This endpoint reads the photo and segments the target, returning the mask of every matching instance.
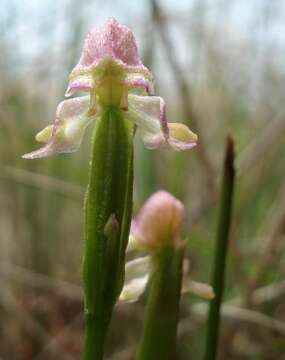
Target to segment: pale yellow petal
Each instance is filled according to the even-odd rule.
[[[185,142],[185,143],[192,142],[190,143],[197,142],[198,138],[198,136],[194,133],[185,125],[181,123],[168,123],[170,137],[178,141]]]
[[[51,136],[52,135],[53,125],[50,125],[46,127],[37,134],[35,138],[39,142],[47,143]]]

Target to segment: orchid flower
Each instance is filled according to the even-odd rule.
[[[124,117],[135,123],[146,147],[152,149],[162,147],[178,150],[189,149],[196,145],[197,136],[181,123],[168,123],[166,118],[165,105],[164,101],[161,97],[153,96],[153,78],[151,73],[142,63],[139,57],[136,42],[132,31],[127,27],[118,23],[115,19],[111,18],[103,27],[94,29],[87,36],[79,62],[72,71],[70,75],[70,81],[65,95],[68,97],[78,92],[86,93],[87,95],[62,101],[57,108],[54,123],[37,134],[36,140],[47,144],[40,149],[24,155],[23,158],[30,159],[41,158],[60,153],[69,153],[77,151],[81,144],[87,126],[97,120],[105,107],[115,107],[124,112]]]
[[[132,221],[131,230],[127,251],[137,253],[149,251],[150,255],[141,256],[126,263],[125,269],[126,277],[124,286],[120,296],[120,301],[126,301],[133,302],[138,300],[145,290],[152,270],[152,257],[156,258],[163,248],[170,247],[178,248],[184,245],[181,239],[181,231],[185,213],[184,205],[177,199],[169,193],[165,191],[158,191],[151,196],[144,204]],[[194,281],[189,275],[189,261],[184,258],[183,265],[183,270],[181,294],[192,293],[199,296],[204,299],[211,300],[214,296],[212,287],[207,284]]]

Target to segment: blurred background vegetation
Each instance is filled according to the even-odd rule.
[[[37,147],[34,134],[52,121],[56,105],[63,97],[69,73],[78,60],[84,38],[90,28],[103,24],[111,15],[134,29],[144,63],[151,68],[156,80],[156,92],[165,98],[169,120],[185,122],[198,133],[200,141],[196,149],[188,152],[150,151],[143,148],[140,139],[136,139],[135,197],[134,208],[138,209],[152,192],[159,189],[168,190],[183,201],[187,209],[185,232],[188,242],[187,255],[191,263],[191,275],[197,280],[209,282],[215,237],[221,169],[226,134],[229,130],[235,139],[237,156],[237,179],[228,266],[225,300],[222,316],[220,359],[285,359],[285,253],[284,249],[285,221],[285,150],[284,146],[285,124],[284,90],[285,84],[285,2],[281,0],[182,0],[94,1],[87,0],[39,1],[2,0],[0,6],[0,279],[0,358],[4,360],[37,359],[79,359],[82,346],[82,294],[81,290],[82,216],[83,198],[88,176],[90,132],[79,153],[32,161],[22,161],[21,155]],[[117,305],[108,345],[108,359],[131,359],[141,333],[144,298],[139,303]],[[178,342],[177,359],[203,359],[206,307],[193,296],[183,297]]]

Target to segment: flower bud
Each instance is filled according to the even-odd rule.
[[[135,240],[143,247],[154,250],[158,250],[164,246],[178,245],[180,241],[180,232],[184,216],[184,207],[182,203],[166,191],[159,191],[152,195],[145,203],[135,218],[132,223],[131,232]]]

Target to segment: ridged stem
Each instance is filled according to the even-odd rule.
[[[179,305],[181,289],[182,275],[182,266],[184,251],[184,246],[176,248],[172,247],[166,247],[153,257],[153,268],[149,284],[149,288],[144,324],[143,333],[137,355],[136,360],[156,360],[161,359],[166,360],[170,360],[174,359],[175,353],[177,328],[179,312]]]
[[[85,203],[85,248],[83,266],[83,275],[85,294],[85,326],[86,330],[84,356],[84,360],[102,360],[106,336],[114,305],[122,287],[124,276],[125,249],[127,244],[131,218],[132,208],[133,173],[133,125],[125,120],[121,111],[113,107],[106,107],[101,117],[97,120],[93,136],[90,170],[90,176]]]

